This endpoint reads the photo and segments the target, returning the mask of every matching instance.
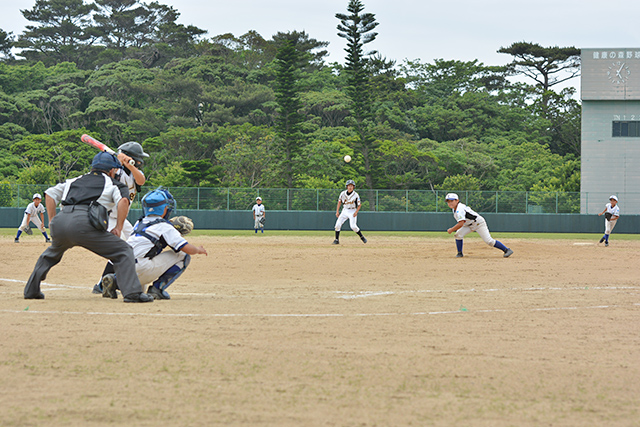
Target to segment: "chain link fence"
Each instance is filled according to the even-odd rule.
[[[173,187],[168,189],[177,201],[179,209],[205,210],[221,210],[242,211],[251,209],[257,196],[261,197],[268,210],[296,211],[334,211],[341,190],[335,189],[237,188]],[[479,212],[512,213],[580,213],[581,192],[544,192],[488,191],[457,191],[461,201]],[[362,210],[382,212],[449,212],[445,199],[446,191],[406,190],[377,190],[359,189],[358,192],[362,201]],[[4,183],[0,183],[0,207],[26,207],[35,192],[43,195],[48,186]],[[154,188],[145,186],[134,202],[131,208],[140,208],[140,197]],[[603,207],[606,200],[602,200]],[[588,199],[588,195],[582,194]]]

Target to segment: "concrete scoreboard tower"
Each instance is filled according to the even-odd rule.
[[[581,213],[595,214],[602,211],[610,195],[614,194],[618,196],[622,214],[640,214],[640,48],[581,49],[582,146],[581,151]]]

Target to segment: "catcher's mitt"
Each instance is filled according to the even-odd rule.
[[[193,221],[189,217],[183,216],[178,216],[172,218],[169,220],[172,224],[180,233],[182,236],[189,234],[193,230],[194,226]]]
[[[608,212],[607,212],[604,214],[607,221],[610,221],[612,217],[612,214]]]
[[[264,217],[260,218],[259,222],[264,225],[266,221],[266,218],[263,216]]]
[[[33,233],[32,229],[28,226],[24,228],[24,232],[28,235],[32,235]]]

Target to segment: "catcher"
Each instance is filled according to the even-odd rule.
[[[136,272],[142,285],[150,283],[147,293],[157,299],[171,299],[166,290],[185,270],[189,264],[191,255],[200,254],[208,255],[203,246],[198,247],[187,242],[183,237],[192,231],[193,223],[190,218],[183,216],[167,219],[176,207],[175,200],[169,191],[161,187],[146,194],[142,200],[144,216],[134,224],[133,234],[126,242],[132,247],[136,261]],[[112,272],[102,277],[103,297],[117,298],[117,278]],[[168,245],[172,250],[164,250]]]

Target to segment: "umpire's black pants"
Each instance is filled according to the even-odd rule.
[[[61,261],[64,252],[75,246],[81,246],[99,255],[112,261],[118,280],[118,287],[125,296],[142,292],[142,288],[135,270],[135,260],[132,249],[125,241],[111,233],[96,230],[89,222],[88,215],[88,207],[84,205],[63,206],[62,210],[51,220],[50,226],[52,245],[41,254],[25,287],[24,298],[34,298],[39,295],[41,281],[45,279],[48,271]]]

